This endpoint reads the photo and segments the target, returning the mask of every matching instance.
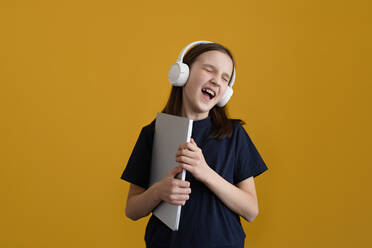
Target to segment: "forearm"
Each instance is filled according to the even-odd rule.
[[[167,173],[163,179],[157,182],[150,187],[146,190],[142,187],[138,186],[134,184],[131,184],[129,191],[126,210],[126,214],[130,219],[136,220],[145,216],[146,216],[162,201],[166,202],[173,205],[184,205],[189,198],[189,194],[191,193],[190,184],[189,182],[185,181],[175,178],[176,175],[183,171],[181,167],[175,167]]]
[[[156,184],[154,184],[146,190],[139,194],[133,195],[132,196],[128,198],[126,208],[126,215],[133,220],[136,220],[146,216],[150,214],[151,212],[161,201],[156,192]]]
[[[258,207],[257,198],[253,195],[243,190],[227,181],[217,173],[213,170],[211,168],[207,176],[202,182],[230,209],[244,218],[248,221],[252,221],[257,216],[258,212]]]

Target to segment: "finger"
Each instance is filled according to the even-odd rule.
[[[185,201],[189,199],[189,195],[187,194],[174,194],[169,196],[170,201],[174,202],[175,201]]]
[[[172,185],[178,187],[185,188],[189,188],[190,186],[190,182],[188,181],[184,181],[179,179],[175,179],[172,181]]]
[[[186,149],[186,147],[189,142],[184,142],[186,143],[181,144],[178,149]]]
[[[197,151],[198,148],[197,145],[193,144],[189,142],[182,144],[179,148],[179,150],[186,149],[193,151]]]
[[[196,159],[198,157],[196,153],[196,152],[188,150],[189,149],[182,149],[184,150],[179,150],[176,154],[176,159],[181,156],[183,156]]]
[[[175,201],[171,202],[168,202],[173,205],[179,206],[183,205],[181,206],[185,205],[186,201]]]
[[[173,177],[182,171],[182,167],[178,166],[174,168],[169,171],[167,175]]]
[[[193,144],[190,139],[190,142],[186,142],[180,145],[179,148],[180,149],[192,149],[196,147],[197,149],[197,143],[196,145],[195,140]]]
[[[194,169],[191,165],[182,163],[180,163],[180,166],[187,171],[191,173],[193,173],[193,169]]]
[[[173,188],[171,192],[172,192],[172,194],[182,195],[186,195],[191,194],[191,188],[187,187],[176,187],[178,188]]]
[[[176,158],[176,162],[181,163],[183,163],[191,165],[194,163],[195,159],[193,158],[188,157],[184,156],[177,156]]]

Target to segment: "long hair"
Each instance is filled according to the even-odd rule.
[[[229,119],[227,113],[226,105],[223,107],[219,107],[216,105],[210,110],[210,114],[213,127],[213,131],[211,133],[208,138],[213,138],[222,139],[226,137],[231,137],[235,123],[238,122],[242,125],[245,125],[244,121],[237,119]],[[199,55],[208,51],[216,50],[224,53],[228,55],[231,59],[233,64],[233,68],[235,68],[235,62],[233,57],[231,53],[228,49],[217,43],[210,43],[204,44],[204,43],[193,47],[187,52],[183,59],[183,63],[187,64],[191,69],[191,66]],[[166,105],[162,111],[163,113],[181,116],[182,104],[182,95],[183,87],[172,86],[171,92],[168,101]]]

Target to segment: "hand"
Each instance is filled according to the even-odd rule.
[[[160,181],[157,184],[157,193],[160,199],[170,204],[177,205],[184,205],[189,198],[189,194],[191,193],[190,183],[187,181],[183,181],[174,177],[181,172],[182,172],[182,168],[179,166],[168,172],[166,176]]]
[[[206,162],[203,155],[202,151],[197,145],[193,139],[191,137],[191,142],[187,142],[181,145],[180,146],[178,151],[176,155],[176,160],[182,168],[188,171],[198,180],[204,182],[208,176],[211,169],[210,168]]]

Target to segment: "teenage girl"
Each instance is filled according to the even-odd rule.
[[[179,227],[179,231],[173,231],[160,221],[156,216],[152,215],[147,225],[145,235],[146,248],[166,247],[205,248],[211,247],[236,248],[244,247],[245,234],[240,222],[240,216],[250,222],[254,220],[258,213],[258,202],[255,187],[254,178],[268,169],[242,125],[245,123],[238,119],[234,120],[227,117],[225,106],[232,94],[232,86],[235,80],[235,64],[231,52],[220,44],[203,41],[198,41],[190,44],[182,50],[177,63],[173,65],[169,73],[169,78],[173,86],[168,102],[162,112],[185,117],[193,120],[192,136],[191,141],[180,145],[175,158],[179,166],[170,171],[161,181],[149,186],[152,147],[154,132],[155,120],[148,125],[142,128],[141,132],[121,178],[131,183],[126,206],[126,215],[133,221],[149,215],[156,206],[162,201],[177,205],[182,205]],[[187,171],[185,182],[174,177],[184,169]]]

